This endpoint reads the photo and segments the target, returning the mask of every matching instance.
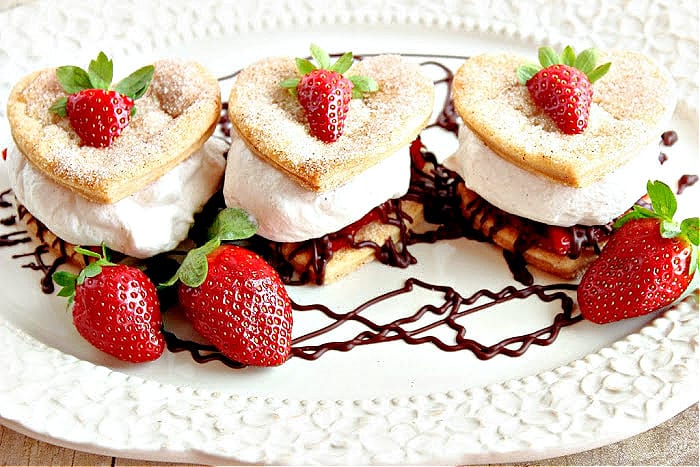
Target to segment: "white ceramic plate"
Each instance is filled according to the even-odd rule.
[[[53,443],[92,452],[162,461],[286,463],[292,464],[485,463],[523,461],[568,454],[607,444],[650,429],[698,400],[698,319],[696,305],[687,303],[667,312],[601,327],[583,321],[565,329],[549,347],[531,346],[523,357],[480,361],[468,352],[445,353],[430,345],[412,346],[397,342],[328,353],[315,362],[293,359],[280,368],[232,370],[218,363],[195,364],[186,353],[167,353],[155,363],[137,366],[120,363],[94,350],[75,333],[62,299],[40,292],[40,273],[22,265],[32,262],[35,243],[0,248],[0,285],[0,420],[12,428]],[[492,50],[511,50],[531,55],[540,43],[630,47],[647,51],[669,66],[677,78],[684,101],[672,122],[681,139],[670,151],[674,179],[697,165],[697,113],[695,109],[697,54],[688,54],[680,64],[669,54],[697,50],[697,17],[689,6],[673,10],[663,2],[650,2],[649,10],[622,14],[622,2],[602,1],[597,10],[587,2],[568,2],[565,10],[505,1],[483,12],[480,2],[398,1],[379,7],[374,2],[336,1],[326,9],[313,2],[170,2],[159,4],[122,0],[117,6],[108,2],[34,2],[0,12],[1,96],[24,73],[43,66],[86,63],[100,49],[115,59],[116,75],[161,56],[195,57],[221,77],[264,55],[305,55],[311,40],[334,52],[352,49],[355,53],[396,52],[464,56]],[[403,271],[373,263],[334,286],[290,288],[296,301],[327,304],[346,309],[381,292],[400,287],[408,276],[450,286],[467,296],[485,287],[495,291],[515,283],[497,249],[465,239],[413,247],[419,263]],[[549,324],[557,308],[531,300],[475,314],[469,326],[475,337],[486,344]],[[436,299],[413,293],[407,299],[376,308],[373,317],[392,316]],[[454,139],[436,137],[429,148],[443,157],[453,148]],[[318,326],[319,316],[296,313],[295,334],[307,326]],[[4,171],[0,169],[0,192],[9,185]],[[606,9],[601,22],[586,12]],[[536,283],[552,283],[552,277],[535,275]],[[17,226],[0,227],[0,236],[17,230]],[[436,59],[454,68],[462,60]],[[10,140],[3,117],[3,144]],[[686,192],[686,199],[698,195],[695,187]],[[95,20],[92,15],[111,17],[112,21]],[[0,219],[12,213],[0,207]]]

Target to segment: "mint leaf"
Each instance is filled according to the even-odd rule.
[[[543,68],[549,67],[548,66],[561,63],[560,57],[556,53],[551,47],[541,47],[538,51],[538,57],[541,64]]]
[[[582,71],[584,74],[589,75],[590,72],[594,70],[596,62],[598,58],[598,54],[597,50],[593,48],[589,48],[580,53],[576,58],[574,62],[573,66]]]
[[[227,208],[220,211],[208,231],[209,239],[217,238],[221,241],[230,241],[248,238],[254,235],[257,231],[258,226],[245,210],[238,208]]]
[[[71,94],[78,92],[82,90],[91,88],[91,84],[88,72],[79,67],[73,66],[60,66],[56,70],[57,79],[66,93]]]
[[[281,87],[289,89],[296,89],[300,81],[300,78],[296,77],[297,78],[289,78],[282,81],[279,84]]]
[[[67,111],[66,107],[67,103],[67,97],[64,96],[59,98],[50,106],[49,110],[54,113],[61,117],[67,117]]]
[[[114,90],[119,93],[129,97],[135,100],[143,96],[151,83],[154,72],[154,65],[148,65],[137,70],[122,80],[115,86]]]
[[[208,264],[207,255],[220,246],[220,239],[214,238],[198,248],[190,250],[186,256],[176,274],[176,278],[189,287],[197,287],[205,281],[208,271]]]
[[[677,209],[677,202],[674,194],[670,187],[664,183],[658,180],[653,182],[649,181],[647,184],[647,192],[651,201],[653,211],[661,218],[667,220],[671,220],[675,214]]]
[[[313,64],[313,63],[306,59],[302,58],[297,58],[295,59],[297,68],[300,73],[300,74],[304,75],[318,68]]]
[[[520,84],[525,84],[542,68],[538,65],[533,63],[527,63],[518,67],[516,71],[517,78]]]
[[[682,221],[680,227],[681,232],[688,240],[692,244],[697,246],[700,245],[700,217],[692,217]]]
[[[353,56],[352,52],[347,52],[341,56],[329,69],[338,73],[343,74],[351,68],[353,61]]]
[[[311,44],[310,48],[311,56],[315,59],[318,64],[319,68],[324,69],[329,69],[330,65],[330,57],[327,52],[315,44]]]
[[[593,83],[605,75],[609,70],[611,66],[611,62],[608,62],[599,66],[587,74],[590,82]]]
[[[108,90],[111,84],[113,76],[113,62],[102,52],[100,52],[95,60],[92,60],[89,65],[88,72],[89,77],[92,87],[101,89]]]
[[[568,66],[574,66],[576,58],[576,55],[574,49],[570,46],[566,46],[562,52],[561,57],[562,63]]]

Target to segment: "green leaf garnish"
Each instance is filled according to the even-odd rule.
[[[113,74],[113,62],[101,51],[96,58],[89,63],[88,71],[76,66],[61,66],[56,69],[56,76],[64,91],[68,94],[74,94],[86,89],[97,89],[110,90]],[[153,76],[154,68],[151,64],[139,69],[125,78],[115,85],[114,90],[135,100],[143,96],[147,90]],[[62,117],[66,116],[66,108],[67,98],[64,96],[59,98],[50,106],[49,110]],[[135,105],[132,109],[132,115],[135,115]]]
[[[92,60],[89,65],[88,74],[92,87],[101,89],[108,90],[113,78],[113,62],[102,52],[100,52],[95,60]]]
[[[87,278],[94,277],[100,274],[103,266],[114,266],[115,264],[109,261],[109,256],[106,246],[102,243],[102,254],[93,251],[79,246],[75,247],[76,252],[85,256],[91,257],[97,260],[88,264],[77,275],[66,271],[57,271],[52,274],[52,280],[62,288],[58,291],[58,296],[69,298],[66,305],[69,306],[74,302],[76,287],[82,284]]]
[[[92,87],[88,73],[82,68],[74,66],[61,66],[56,69],[56,74],[59,82],[66,93],[72,94]]]
[[[208,231],[209,239],[204,245],[190,250],[174,275],[166,282],[159,284],[158,288],[170,287],[179,281],[190,287],[197,287],[205,281],[208,271],[207,255],[220,246],[222,241],[233,241],[248,238],[255,234],[257,230],[257,224],[253,221],[248,213],[239,208],[227,208],[220,211]]]
[[[317,66],[306,58],[296,58],[295,60],[298,72],[302,76],[307,74],[317,69],[325,69],[336,72],[343,75],[351,68],[354,59],[352,52],[347,52],[342,55],[331,65],[330,55],[324,50],[315,44],[311,44],[310,49],[311,57],[319,64]],[[366,93],[376,92],[379,88],[378,83],[373,79],[369,77],[359,76],[348,76],[347,79],[351,81],[354,85],[352,93],[352,98],[361,98]],[[291,94],[296,96],[297,87],[300,81],[300,77],[292,77],[280,81],[279,85],[288,90]]]
[[[651,201],[652,209],[656,213],[662,218],[667,220],[671,220],[675,214],[677,209],[677,202],[674,194],[668,185],[660,181],[648,181],[647,186],[647,192]]]
[[[148,65],[137,70],[116,84],[114,90],[133,99],[138,99],[146,92],[151,82],[155,70],[153,65]]]
[[[599,66],[595,67],[598,56],[598,51],[594,48],[589,48],[577,55],[571,46],[566,46],[560,56],[549,46],[538,48],[538,56],[539,64],[527,63],[520,66],[516,69],[516,75],[519,82],[524,85],[540,70],[549,66],[557,64],[562,64],[574,67],[582,71],[588,78],[592,84],[599,79],[609,71],[611,65],[609,62]]]

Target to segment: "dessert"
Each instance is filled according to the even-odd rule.
[[[112,63],[101,53],[87,71],[71,66],[40,70],[25,77],[14,86],[8,100],[7,112],[14,143],[8,150],[6,163],[14,194],[24,209],[28,224],[47,237],[49,246],[55,243],[50,237],[56,236],[72,245],[99,245],[104,243],[111,249],[139,259],[172,249],[186,237],[194,215],[219,188],[225,165],[226,142],[209,138],[215,128],[221,106],[219,83],[199,64],[177,60],[163,60],[139,70],[117,84],[116,89],[133,94],[137,100],[111,90]],[[103,114],[84,111],[85,99],[91,106],[109,109]],[[94,124],[98,131],[94,139],[86,128]],[[80,263],[80,255],[70,255]],[[104,124],[111,117],[114,125]]]
[[[541,108],[543,99],[531,97],[530,86],[518,82],[518,68],[527,63],[527,59],[509,54],[480,55],[467,60],[456,73],[453,85],[454,105],[463,122],[459,132],[460,148],[444,163],[464,178],[463,209],[465,217],[496,244],[541,269],[564,278],[578,277],[596,256],[610,232],[610,222],[624,213],[643,195],[646,182],[659,168],[659,144],[675,106],[675,88],[671,76],[642,54],[628,51],[612,51],[601,55],[601,60],[610,63],[607,74],[590,85],[562,85],[564,75],[560,73],[559,92],[581,93],[576,101],[590,101],[590,110],[582,109],[569,125],[554,120]],[[577,55],[568,47],[560,57],[549,49],[540,50],[545,69],[553,62],[584,65],[581,75],[598,73],[592,64],[595,55],[591,49]]]
[[[433,100],[433,84],[416,65],[394,55],[367,57],[350,68],[352,54],[344,54],[331,66],[329,56],[316,47],[311,49],[321,68],[301,59],[296,60],[302,64],[299,71],[293,58],[268,58],[252,64],[238,74],[232,88],[228,106],[229,115],[233,128],[223,191],[227,205],[242,207],[256,219],[259,225],[258,235],[279,244],[279,252],[299,271],[307,271],[317,283],[330,282],[350,272],[374,257],[373,248],[355,249],[336,242],[331,260],[320,268],[307,268],[314,255],[313,247],[300,244],[352,226],[352,243],[365,242],[382,245],[388,237],[398,238],[400,227],[361,219],[375,207],[406,194],[410,179],[409,144],[425,126],[432,112]],[[329,87],[348,96],[336,102],[323,97],[315,105],[332,111],[335,106],[342,116],[323,117],[324,124],[313,123],[318,117],[307,111],[307,76],[317,77],[322,74]],[[406,206],[407,214],[391,213],[395,225],[417,219],[420,213],[418,205]],[[369,81],[363,96],[350,102],[349,93]],[[345,70],[350,77],[344,81],[362,83],[351,86],[331,74],[341,75],[334,69]],[[315,128],[333,127],[332,135],[315,134]]]

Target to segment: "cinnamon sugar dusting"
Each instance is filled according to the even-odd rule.
[[[433,82],[423,74],[418,66],[393,55],[385,55],[365,59],[355,64],[347,75],[363,75],[373,77],[379,83],[379,91],[368,94],[362,99],[352,99],[343,134],[335,143],[324,143],[309,134],[305,116],[295,97],[278,85],[281,80],[299,75],[294,60],[290,58],[267,58],[251,65],[239,74],[231,92],[229,107],[231,121],[252,150],[292,176],[299,183],[314,190],[323,191],[334,188],[409,143],[425,125],[433,109]]]
[[[144,187],[191,154],[211,133],[218,117],[221,103],[218,81],[197,63],[174,60],[163,60],[155,63],[154,78],[146,94],[136,101],[136,113],[121,135],[107,148],[95,148],[81,145],[67,118],[61,118],[50,112],[49,108],[56,99],[65,95],[56,77],[54,69],[47,69],[28,76],[18,83],[10,96],[8,114],[15,142],[23,154],[38,167],[59,183],[96,202],[114,202]]]

